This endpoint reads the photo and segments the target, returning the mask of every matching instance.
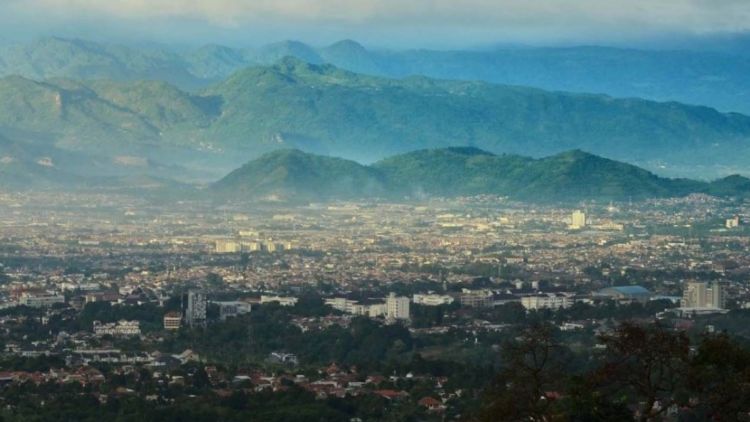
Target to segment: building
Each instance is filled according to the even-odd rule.
[[[324,301],[325,305],[331,306],[333,308],[340,311],[347,313],[355,314],[359,313],[359,307],[363,305],[358,305],[358,301],[351,300],[344,298],[329,298]]]
[[[20,306],[21,305],[35,308],[50,307],[55,304],[60,303],[65,303],[65,297],[62,295],[36,294],[25,292],[20,295],[18,302]]]
[[[276,243],[272,242],[268,242],[265,244],[265,248],[267,252],[271,253],[283,250],[283,245]]]
[[[736,215],[731,218],[727,219],[725,223],[725,227],[728,229],[736,228],[739,227],[740,223],[740,219],[738,215]]]
[[[433,306],[448,305],[454,302],[454,298],[448,295],[426,294],[414,294],[412,299],[413,303],[428,306]]]
[[[93,331],[96,336],[100,336],[109,335],[118,337],[133,336],[137,336],[141,334],[139,325],[139,321],[133,321],[121,320],[115,323],[102,323],[99,321],[94,321],[93,326]]]
[[[187,308],[185,314],[186,323],[190,326],[201,325],[206,322],[207,302],[205,294],[198,291],[190,291],[188,294],[188,299]]]
[[[386,310],[386,318],[393,320],[406,320],[410,319],[410,301],[408,297],[399,297],[394,294],[396,293],[390,293],[385,302]]]
[[[257,241],[245,241],[247,242],[242,242],[241,245],[242,251],[247,252],[260,252],[262,249],[262,243]]]
[[[574,302],[573,298],[567,295],[559,293],[541,293],[530,296],[522,297],[521,302],[522,306],[527,310],[554,309],[566,308],[572,305]]]
[[[638,285],[629,285],[625,286],[614,286],[602,289],[593,295],[596,297],[603,298],[607,298],[618,301],[632,301],[645,302],[651,299],[652,293],[647,289]]]
[[[580,229],[586,227],[586,214],[579,210],[577,210],[572,213],[571,218],[571,222],[570,229]]]
[[[181,326],[182,319],[182,315],[180,312],[172,311],[165,314],[163,318],[163,325],[165,330],[178,330]]]
[[[294,297],[270,296],[266,295],[262,295],[260,301],[261,304],[276,302],[283,306],[293,306],[297,304],[298,299]]]
[[[493,304],[493,295],[491,291],[485,290],[472,290],[464,289],[459,297],[460,304],[463,306],[478,308],[485,307],[491,307]]]
[[[240,315],[246,314],[251,312],[251,304],[246,302],[238,301],[218,301],[214,302],[211,302],[219,306],[219,315],[221,320],[223,321],[230,317],[234,317]]]
[[[298,364],[298,359],[296,355],[291,353],[277,352],[270,352],[268,360],[271,362],[281,364],[285,364],[295,366]]]
[[[387,307],[385,303],[380,303],[378,304],[374,304],[367,306],[367,315],[371,318],[378,318],[376,317],[386,316],[387,312]]]
[[[240,243],[233,240],[215,240],[215,253],[235,253],[240,252],[242,248]]]
[[[688,282],[683,292],[683,297],[681,303],[681,308],[701,308],[724,309],[725,305],[725,293],[720,283],[716,282],[710,284],[705,282]]]
[[[111,291],[99,291],[97,292],[90,292],[85,295],[85,303],[106,302],[117,302],[120,298],[119,292]]]

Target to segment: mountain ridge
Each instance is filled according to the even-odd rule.
[[[209,191],[223,198],[268,199],[291,202],[342,199],[388,198],[392,199],[417,198],[425,196],[441,196],[448,197],[492,194],[530,202],[575,202],[585,200],[614,200],[659,198],[701,193],[725,197],[750,197],[750,179],[736,175],[710,182],[663,178],[638,167],[597,156],[580,150],[574,150],[538,159],[509,154],[497,155],[472,147],[450,147],[448,148],[419,150],[387,158],[369,166],[338,158],[311,154],[292,149],[275,151],[247,163],[212,185]],[[350,179],[342,180],[342,175],[348,175]]]
[[[576,148],[674,175],[698,176],[750,172],[750,117],[697,106],[632,99],[619,99],[597,94],[574,94],[479,82],[437,80],[420,76],[392,79],[354,73],[328,64],[314,65],[288,56],[274,65],[248,67],[198,92],[186,92],[161,81],[120,81],[53,79],[40,82],[17,76],[0,78],[0,134],[23,133],[23,139],[64,149],[104,155],[142,155],[167,165],[189,165],[205,172],[207,168],[216,177],[260,154],[279,148],[294,148],[368,162],[416,149],[467,145],[498,153],[509,153],[540,157]],[[712,157],[712,167],[702,168],[706,156]]]
[[[269,65],[289,54],[314,63],[329,63],[354,72],[394,78],[421,75],[439,79],[478,80],[500,84],[529,86],[555,91],[604,93],[619,98],[636,97],[659,101],[676,101],[688,104],[705,104],[725,112],[734,111],[750,114],[746,93],[750,90],[750,83],[745,76],[750,72],[750,56],[741,51],[708,51],[681,49],[649,50],[590,45],[555,47],[514,47],[459,50],[422,49],[388,50],[367,48],[353,40],[341,40],[326,46],[316,47],[299,41],[289,40],[254,48],[236,48],[214,44],[209,44],[184,51],[174,51],[164,47],[136,47],[49,36],[27,43],[0,46],[0,75],[19,74],[39,80],[60,77],[79,79],[109,79],[123,81],[146,79],[165,80],[184,89],[195,90],[227,77],[236,70],[253,65]]]

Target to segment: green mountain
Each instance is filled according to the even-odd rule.
[[[683,196],[693,193],[706,193],[726,197],[750,197],[750,179],[733,176],[710,183],[690,180],[661,178],[643,169],[576,150],[540,159],[511,155],[496,155],[472,147],[453,147],[443,149],[421,150],[388,158],[369,166],[363,166],[351,161],[305,153],[297,150],[287,150],[270,153],[248,163],[212,185],[212,192],[226,198],[267,199],[298,201],[384,197],[395,199],[434,196],[448,197],[493,194],[531,202],[640,199]]]
[[[119,45],[101,44],[83,40],[50,37],[40,39],[30,43],[0,47],[0,75],[21,75],[27,78],[38,80],[54,78],[89,79],[102,79],[128,81],[149,79],[166,81],[186,88],[197,87],[206,84],[201,78],[189,72],[189,64],[179,54],[160,48],[135,48]]]
[[[294,148],[368,162],[408,151],[461,145],[472,146],[493,152],[539,157],[577,148],[655,170],[663,174],[709,177],[731,173],[750,173],[750,117],[675,103],[659,103],[636,99],[614,99],[605,95],[573,94],[485,83],[435,80],[422,77],[391,79],[357,74],[328,65],[314,65],[288,57],[274,65],[249,67],[195,94],[158,81],[117,82],[98,80],[53,79],[40,82],[16,76],[0,78],[0,134],[19,140],[108,157],[127,155],[175,166],[184,166],[209,178],[218,177],[254,157],[276,149]]]
[[[300,200],[307,201],[317,199],[341,199],[356,198],[368,195],[378,196],[387,193],[382,178],[378,171],[361,165],[353,161],[304,153],[298,150],[280,150],[266,154],[234,171],[213,185],[212,190],[220,195],[231,197],[248,197],[295,201]]]
[[[709,47],[710,52],[687,46],[678,50],[642,50],[591,46],[552,48],[498,48],[475,50],[413,50],[391,51],[368,49],[353,40],[343,40],[329,46],[315,47],[296,41],[284,41],[254,49],[209,45],[185,51],[156,46],[127,46],[53,37],[22,44],[0,45],[0,76],[18,75],[37,80],[58,78],[130,81],[148,79],[164,81],[184,89],[198,89],[251,65],[270,65],[286,56],[293,56],[310,63],[321,64],[326,63],[355,72],[394,78],[418,75],[441,79],[478,80],[499,84],[529,86],[549,90],[575,92],[595,92],[622,98],[636,97],[660,101],[674,101],[711,106],[720,110],[750,114],[749,90],[750,56],[745,45],[734,49],[726,48],[727,42]]]
[[[442,81],[418,77],[394,80],[356,74],[327,65],[314,65],[288,58],[274,66],[249,68],[208,89],[205,94],[223,99],[222,112],[208,132],[225,146],[237,148],[250,144],[269,149],[280,143],[318,153],[333,154],[368,162],[390,155],[416,149],[468,145],[495,152],[542,156],[578,148],[620,160],[678,171],[678,167],[704,163],[708,155],[716,163],[738,166],[744,171],[750,161],[750,117],[734,114],[723,114],[709,108],[631,99],[618,100],[607,96],[549,92],[528,88],[473,82]]]

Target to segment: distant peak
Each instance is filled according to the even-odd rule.
[[[295,40],[284,40],[275,44],[272,44],[272,46],[281,46],[299,48],[303,48],[307,49],[311,47],[301,41]]]
[[[257,161],[263,162],[264,161],[278,161],[297,160],[301,159],[319,157],[316,154],[308,153],[296,148],[282,148],[284,149],[279,149],[268,152],[258,157]]]
[[[718,180],[729,181],[736,181],[741,182],[750,181],[748,177],[743,176],[739,174],[733,174],[720,179]]]
[[[351,50],[362,51],[366,51],[365,47],[359,43],[353,40],[349,39],[345,39],[336,42],[332,44],[327,48],[332,49]]]
[[[460,146],[456,147],[450,147],[444,148],[445,151],[457,154],[464,155],[485,155],[490,156],[495,155],[489,152],[476,147],[468,146]]]
[[[305,66],[309,66],[309,63],[295,56],[288,55],[281,58],[277,63],[280,65],[291,67]]]
[[[281,156],[302,155],[311,155],[311,154],[306,153],[299,149],[295,148],[285,148],[283,149],[277,149],[264,154],[264,156]]]
[[[331,73],[340,69],[332,65],[328,64],[324,64],[312,63],[294,56],[284,56],[273,66],[281,72],[287,74],[295,74],[300,76],[306,73],[309,74],[322,74]]]
[[[275,66],[281,70],[288,73],[293,73],[302,70],[308,71],[313,70],[317,70],[318,66],[314,64],[308,62],[295,56],[287,55],[278,60]]]
[[[603,158],[580,149],[573,149],[558,154],[555,156],[560,158],[577,159],[586,159],[595,158],[599,159]]]

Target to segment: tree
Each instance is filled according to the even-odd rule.
[[[680,389],[685,385],[689,361],[689,340],[683,332],[674,332],[658,324],[643,326],[627,322],[622,324],[610,334],[600,336],[600,341],[606,348],[603,364],[591,374],[592,387],[611,397],[614,402],[624,397],[631,403],[638,403],[639,407],[636,413],[639,420],[646,421],[659,417],[675,404],[684,404],[678,398],[682,397]]]
[[[209,387],[211,384],[208,375],[203,366],[199,366],[193,375],[192,379],[193,383],[193,387],[200,390]]]
[[[692,413],[698,418],[705,420],[750,420],[750,351],[743,348],[726,334],[714,335],[703,337],[691,362],[688,383],[691,391],[691,395],[697,403],[693,406]]]
[[[563,384],[563,364],[567,350],[558,342],[550,325],[537,324],[524,331],[517,340],[505,345],[503,356],[506,362],[505,366],[498,376],[487,397],[487,404],[480,413],[479,420],[486,421],[504,420],[509,421],[546,421],[555,420],[561,416],[555,405],[555,394],[550,394]]]

